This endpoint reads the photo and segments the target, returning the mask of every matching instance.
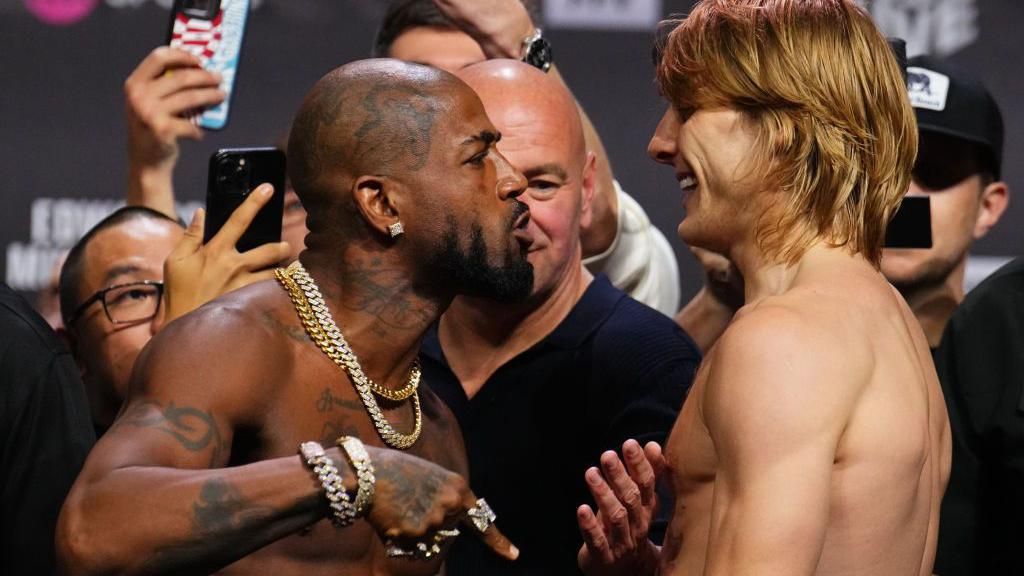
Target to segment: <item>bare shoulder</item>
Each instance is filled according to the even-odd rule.
[[[272,282],[260,282],[217,299],[168,324],[147,344],[137,362],[132,378],[131,397],[177,395],[188,391],[189,395],[216,392],[224,396],[251,396],[259,392],[259,387],[279,372],[285,352],[283,332],[274,326],[281,324],[287,301]]]
[[[840,426],[852,409],[859,391],[856,378],[850,373],[850,363],[843,340],[815,308],[799,305],[799,300],[787,297],[769,299],[740,312],[719,340],[708,359],[708,382],[703,404],[708,426],[749,427],[748,433],[756,434],[774,422],[803,423],[816,430]]]

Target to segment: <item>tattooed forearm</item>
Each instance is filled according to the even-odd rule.
[[[272,508],[255,504],[247,499],[230,483],[220,478],[212,478],[202,485],[197,499],[192,506],[192,526],[186,541],[164,547],[155,552],[143,565],[143,574],[180,574],[209,573],[266,544],[251,537],[255,533],[262,532],[278,513]]]
[[[172,402],[165,406],[157,402],[147,401],[134,404],[117,420],[116,426],[129,426],[155,429],[174,438],[182,448],[195,453],[212,449],[210,461],[212,465],[221,463],[227,447],[210,412],[187,406],[177,406]]]

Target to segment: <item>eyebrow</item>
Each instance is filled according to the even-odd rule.
[[[126,265],[122,265],[116,266],[108,270],[104,278],[104,285],[109,285],[114,279],[124,275],[136,273],[142,271],[142,268],[136,265],[128,264]]]
[[[568,173],[561,165],[554,163],[548,163],[537,166],[531,167],[523,171],[524,176],[529,179],[544,174],[550,174],[555,176],[564,182],[568,180]]]
[[[492,132],[487,130],[483,130],[478,134],[472,136],[464,140],[461,145],[465,146],[481,142],[485,143],[486,145],[490,145],[500,141],[501,137],[500,132]]]

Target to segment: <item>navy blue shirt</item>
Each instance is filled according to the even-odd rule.
[[[576,557],[581,541],[574,512],[581,503],[593,503],[582,475],[606,449],[620,450],[625,439],[665,442],[701,359],[697,346],[671,319],[625,295],[602,276],[595,279],[563,322],[543,340],[499,368],[472,399],[468,399],[459,381],[447,365],[435,328],[427,334],[420,352],[424,379],[456,416],[464,436],[469,462],[471,487],[478,496],[485,497],[498,515],[497,526],[522,550],[518,562],[503,561],[471,535],[461,536],[453,546],[446,565],[449,576],[523,574],[577,574]]]

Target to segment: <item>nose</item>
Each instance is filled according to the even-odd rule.
[[[648,155],[656,162],[673,166],[678,150],[677,142],[679,127],[679,122],[677,114],[670,105],[663,115],[648,145]]]
[[[497,171],[497,190],[499,198],[503,201],[507,201],[518,197],[524,193],[528,185],[528,182],[524,175],[516,169],[496,150],[494,150],[495,159],[495,163]]]

